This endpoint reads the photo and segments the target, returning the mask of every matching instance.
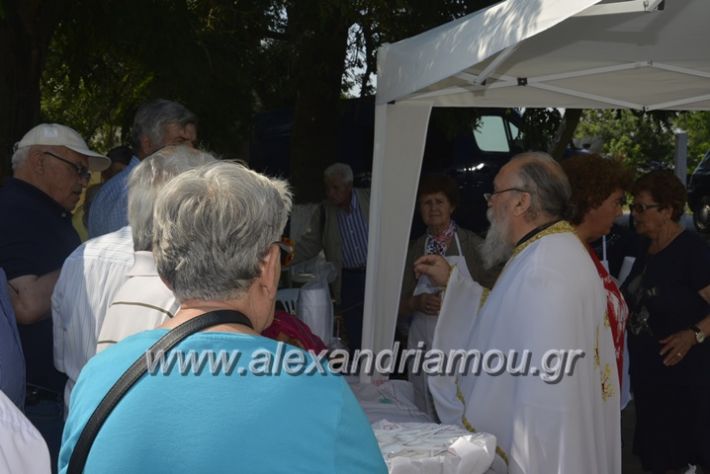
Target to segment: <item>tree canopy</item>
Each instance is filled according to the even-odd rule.
[[[74,127],[101,152],[125,142],[135,109],[144,101],[160,97],[181,101],[199,116],[201,145],[225,157],[247,159],[255,113],[288,106],[294,110],[290,152],[292,179],[299,201],[319,199],[322,186],[312,186],[324,167],[337,159],[337,119],[345,95],[371,96],[375,91],[376,49],[384,42],[395,42],[497,2],[493,0],[318,0],[101,0],[0,0],[0,161],[4,175],[10,174],[8,163],[12,144],[39,121],[56,121]],[[708,115],[676,114],[673,122],[650,120],[629,112],[586,112],[579,133],[605,135],[609,152],[624,155],[635,165],[645,157],[667,156],[670,127],[688,128],[693,157],[709,147]],[[551,148],[556,140],[564,142],[576,123],[565,124],[559,111],[552,109],[525,110],[526,148]],[[466,116],[467,123],[475,123],[474,111]]]
[[[671,112],[663,111],[647,113],[627,110],[586,110],[576,131],[577,138],[598,137],[603,143],[602,152],[622,160],[629,166],[639,172],[643,172],[658,168],[669,168],[673,166],[675,149],[675,131],[682,130],[688,132],[688,168],[691,172],[710,148],[710,112]]]
[[[340,99],[358,84],[362,96],[374,93],[375,51],[382,42],[399,40],[493,3],[489,0],[446,0],[435,2],[420,0],[326,0],[315,2],[308,0],[104,0],[98,3],[87,0],[0,0],[0,56],[4,64],[0,89],[0,98],[7,98],[5,114],[0,117],[0,147],[6,167],[11,145],[29,128],[40,121],[58,121],[74,127],[102,152],[125,140],[134,110],[142,102],[159,96],[183,102],[200,117],[200,135],[203,146],[228,157],[246,158],[246,144],[255,112],[286,106],[295,108],[290,158],[295,164],[291,178],[304,199],[313,198],[321,190],[309,184],[335,156],[336,120]]]

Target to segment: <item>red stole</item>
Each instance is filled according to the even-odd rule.
[[[628,314],[628,308],[622,295],[614,280],[601,262],[594,250],[587,246],[587,248],[594,263],[601,279],[607,296],[607,312],[608,322],[610,326],[615,349],[619,381],[619,386],[621,387],[623,367],[623,359],[625,335],[625,327]]]

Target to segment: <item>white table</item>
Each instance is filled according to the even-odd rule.
[[[505,463],[495,454],[496,440],[494,436],[487,433],[470,433],[462,427],[434,423],[428,415],[418,409],[414,402],[414,392],[410,382],[402,380],[389,380],[379,384],[362,384],[357,377],[348,375],[347,379],[353,392],[360,403],[372,426],[390,474],[500,474],[508,472]]]

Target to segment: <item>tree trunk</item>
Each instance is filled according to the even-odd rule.
[[[12,147],[30,128],[38,123],[40,118],[40,81],[46,56],[53,31],[58,23],[65,2],[60,0],[3,0],[3,16],[0,20],[0,177],[11,175],[10,158],[13,152]]]
[[[565,149],[572,139],[582,114],[583,109],[566,109],[565,114],[561,122],[558,130],[556,134],[556,139],[553,145],[550,153],[555,160],[560,161],[563,156]]]
[[[290,181],[294,189],[297,202],[311,202],[323,199],[323,188],[322,173],[325,167],[338,160],[337,151],[338,123],[342,76],[344,71],[347,45],[347,35],[350,24],[346,7],[337,1],[322,2],[319,8],[314,8],[309,0],[300,0],[289,11],[289,28],[297,45],[296,86],[297,93],[290,150]]]

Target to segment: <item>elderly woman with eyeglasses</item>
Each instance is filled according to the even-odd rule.
[[[633,186],[634,201],[631,208],[637,232],[647,238],[645,250],[637,260],[623,288],[631,310],[628,339],[630,355],[631,380],[636,410],[634,453],[640,457],[644,469],[654,472],[684,472],[688,464],[701,465],[704,472],[710,472],[710,343],[703,341],[710,332],[710,248],[698,235],[684,229],[680,223],[686,204],[685,186],[670,171],[654,171],[640,178]]]
[[[610,275],[609,270],[591,247],[591,243],[610,233],[616,218],[622,215],[622,207],[625,201],[625,192],[632,183],[631,173],[618,161],[606,159],[598,154],[574,156],[560,163],[568,177],[572,191],[573,214],[569,220],[580,239],[585,244],[604,286],[607,297],[607,316],[616,355],[617,371],[620,387],[622,382],[625,329],[628,313],[628,308],[616,283]]]
[[[291,195],[285,182],[261,175],[238,164],[218,161],[186,172],[168,182],[155,202],[152,246],[158,273],[182,305],[176,314],[159,328],[131,336],[97,355],[85,366],[72,393],[70,415],[66,423],[59,463],[60,472],[89,472],[168,472],[172,473],[219,472],[275,473],[280,472],[386,472],[386,467],[367,419],[344,379],[331,373],[326,364],[300,349],[263,337],[259,334],[271,324],[281,267],[279,241],[291,207]],[[112,396],[104,399],[119,378],[131,387],[111,408]],[[156,361],[148,374],[131,378],[129,368],[147,369],[149,355]],[[98,405],[110,413],[103,423],[93,421],[99,417]],[[161,357],[161,351],[173,337],[177,344]]]
[[[491,288],[498,271],[485,271],[479,249],[483,240],[471,231],[458,227],[452,216],[459,199],[458,187],[454,179],[444,175],[430,175],[422,178],[419,186],[417,199],[422,220],[427,227],[426,232],[410,245],[407,256],[401,294],[399,312],[401,317],[411,316],[407,344],[410,349],[430,349],[441,304],[441,288],[434,286],[425,274],[416,279],[413,269],[415,260],[424,255],[441,255],[452,265],[457,265],[460,272],[465,272],[482,285]],[[427,376],[421,373],[410,373],[409,378],[414,387],[415,401],[419,408],[434,418],[435,412],[427,386]]]

